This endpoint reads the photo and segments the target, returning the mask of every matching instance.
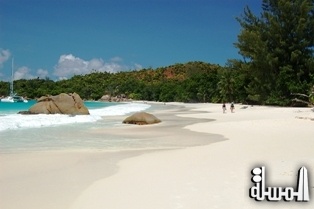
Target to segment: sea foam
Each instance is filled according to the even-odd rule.
[[[43,114],[33,115],[9,114],[5,115],[5,114],[0,115],[0,131],[20,129],[23,128],[37,128],[51,126],[55,126],[67,124],[84,123],[90,123],[95,122],[102,119],[102,116],[107,116],[124,115],[129,113],[134,112],[142,111],[149,108],[150,105],[138,103],[129,103],[125,104],[121,104],[102,108],[89,110],[91,115],[79,115],[73,116],[56,114],[50,115]]]

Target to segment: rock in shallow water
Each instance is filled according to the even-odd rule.
[[[19,111],[18,114],[27,115],[37,114],[38,113],[33,113],[29,111]]]
[[[28,111],[24,111],[20,114],[59,114],[80,115],[89,115],[89,112],[85,105],[83,101],[77,93],[69,94],[61,93],[61,94],[54,96],[44,96],[38,99],[36,104],[33,105]]]
[[[123,122],[123,123],[130,124],[144,125],[151,124],[159,123],[162,121],[153,115],[145,112],[138,112],[126,118]]]

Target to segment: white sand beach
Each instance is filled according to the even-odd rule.
[[[50,209],[54,208],[63,209],[177,209],[242,208],[314,208],[314,112],[309,108],[286,108],[236,105],[235,113],[228,112],[224,115],[220,104],[190,104],[172,103],[172,105],[184,105],[188,109],[172,110],[159,110],[152,113],[164,122],[150,126],[136,126],[128,125],[107,130],[92,130],[94,134],[120,134],[143,139],[147,138],[154,139],[163,145],[161,149],[118,151],[113,152],[94,150],[76,152],[72,151],[13,154],[0,154],[0,208],[11,209],[35,209],[39,208]],[[258,202],[249,197],[249,189],[253,186],[251,170],[259,166],[265,166],[268,186],[296,187],[298,171],[302,165],[308,169],[310,182],[310,202],[270,202],[264,201]],[[116,121],[124,117],[116,117]]]
[[[118,209],[125,208],[139,209],[150,208],[166,209],[183,208],[187,209],[196,208],[200,209],[217,208],[313,208],[314,202],[257,202],[249,197],[249,189],[252,185],[250,171],[256,166],[266,166],[267,182],[270,186],[296,186],[298,169],[303,165],[308,168],[310,179],[314,179],[314,121],[310,120],[314,114],[309,108],[294,108],[250,107],[242,109],[237,105],[235,113],[222,114],[221,105],[207,104],[199,104],[197,105],[187,105],[200,112],[180,115],[181,117],[206,118],[216,119],[215,121],[195,124],[185,127],[192,131],[220,134],[225,136],[228,140],[208,145],[176,150],[151,153],[124,160],[120,164],[118,173],[110,177],[97,181],[84,191],[72,206],[73,209],[102,208]],[[310,194],[314,192],[314,184],[310,183]],[[296,117],[303,117],[306,119],[300,119]]]

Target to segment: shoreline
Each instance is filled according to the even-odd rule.
[[[251,179],[251,170],[257,166],[266,166],[267,182],[270,186],[296,186],[296,177],[298,169],[303,165],[308,168],[310,181],[310,198],[313,199],[314,187],[314,154],[313,150],[314,122],[309,119],[314,117],[314,113],[308,108],[282,108],[259,106],[250,107],[245,105],[236,105],[235,113],[222,114],[221,104],[195,104],[167,103],[171,108],[162,109],[157,102],[157,108],[149,112],[161,119],[163,123],[147,126],[122,125],[108,129],[97,128],[89,130],[89,134],[102,135],[102,134],[126,136],[132,139],[140,139],[139,143],[153,142],[160,143],[162,148],[158,149],[148,149],[149,144],[142,149],[106,151],[97,150],[65,151],[51,151],[39,153],[9,154],[0,154],[0,170],[6,170],[0,174],[0,206],[7,209],[35,209],[39,208],[52,209],[125,209],[154,208],[158,209],[191,208],[205,209],[212,208],[313,208],[314,200],[307,203],[289,202],[272,203],[268,202],[257,202],[248,197],[248,189],[252,186]],[[122,121],[125,116],[113,116],[106,119]]]
[[[186,209],[195,208],[201,209],[216,208],[300,208],[313,208],[314,178],[314,137],[313,121],[300,118],[313,118],[314,114],[310,108],[282,108],[258,106],[251,107],[244,105],[236,105],[235,113],[222,114],[221,105],[209,104],[187,105],[194,108],[187,114],[179,114],[178,117],[203,119],[210,118],[216,120],[208,122],[200,122],[189,125],[184,128],[195,132],[195,137],[199,133],[208,133],[222,135],[229,139],[207,145],[174,150],[167,152],[160,152],[150,153],[123,160],[118,163],[120,170],[116,174],[95,182],[86,189],[72,205],[71,209],[100,209],[104,207],[112,209],[125,208],[129,209],[148,208],[165,209],[182,208]],[[267,185],[271,186],[296,187],[297,183],[297,173],[301,166],[306,166],[309,171],[309,182],[310,202],[270,202],[264,201],[258,202],[249,197],[249,188],[253,186],[251,180],[251,170],[259,166],[265,166],[267,171]]]
[[[43,204],[45,209],[68,209],[83,191],[85,191],[92,183],[101,179],[109,177],[116,174],[120,168],[118,165],[120,161],[149,153],[158,152],[165,152],[183,148],[189,146],[199,146],[221,140],[218,135],[202,134],[196,134],[202,136],[197,140],[182,140],[186,136],[195,136],[194,132],[182,129],[187,125],[190,125],[201,120],[192,118],[182,122],[175,114],[184,114],[190,111],[189,109],[180,105],[167,106],[166,108],[160,104],[150,104],[157,106],[150,111],[162,119],[163,123],[147,126],[122,125],[105,129],[98,128],[88,130],[88,134],[95,136],[104,134],[126,136],[131,139],[141,139],[140,143],[144,144],[144,147],[133,148],[121,150],[117,149],[113,150],[89,149],[71,150],[73,149],[64,150],[32,151],[26,152],[0,153],[0,170],[5,172],[0,172],[0,207],[8,209],[31,209],[42,208]],[[121,121],[127,116],[115,116],[105,117],[107,121]],[[157,141],[161,144],[159,148],[150,143]],[[205,119],[201,121],[209,121],[211,120]],[[207,138],[211,135],[211,139]]]

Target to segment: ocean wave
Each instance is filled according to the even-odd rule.
[[[91,115],[78,115],[74,116],[56,114],[50,115],[43,114],[33,115],[28,115],[12,114],[2,115],[0,118],[0,131],[20,129],[23,128],[38,128],[42,127],[62,125],[66,124],[85,123],[90,123],[95,122],[102,119],[102,116],[107,116],[124,115],[129,113],[134,112],[142,111],[149,108],[151,105],[136,103],[129,103],[125,104],[121,104],[102,108],[89,110]]]

